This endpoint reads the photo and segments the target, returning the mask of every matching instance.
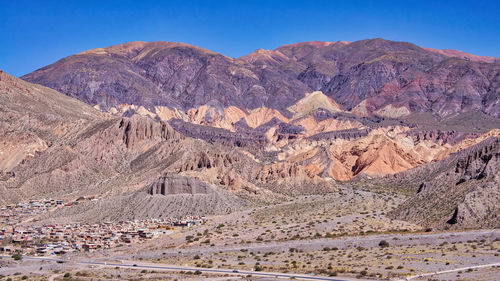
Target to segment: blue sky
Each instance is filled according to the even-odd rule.
[[[234,57],[240,57],[259,48],[273,49],[281,45],[305,41],[354,41],[369,38],[379,38],[411,42],[424,47],[455,49],[479,55],[500,57],[500,1],[328,1],[237,1],[126,1],[25,1],[0,0],[0,69],[16,76],[21,76],[70,55],[89,49],[108,46],[133,41],[168,41],[188,43]]]

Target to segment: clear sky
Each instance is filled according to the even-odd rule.
[[[52,63],[66,56],[90,49],[134,41],[168,41],[188,43],[234,57],[240,57],[259,48],[273,49],[281,45],[305,41],[353,41],[370,38],[381,38],[415,43],[420,46],[443,49],[456,49],[479,55],[500,57],[500,1],[437,1],[355,1],[293,1],[245,1],[241,0],[227,1],[146,1],[104,1],[44,1],[0,0],[0,68],[13,75],[20,76]]]

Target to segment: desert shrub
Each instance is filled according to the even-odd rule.
[[[15,260],[17,261],[22,260],[22,255],[18,253],[13,253],[11,257]]]
[[[390,246],[388,242],[385,240],[381,240],[378,245],[383,248],[385,248]]]

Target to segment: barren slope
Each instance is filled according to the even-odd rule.
[[[187,137],[174,130],[168,123],[137,115],[117,118],[100,112],[80,102],[47,88],[25,82],[2,73],[0,84],[2,103],[1,111],[3,139],[1,165],[0,193],[3,201],[14,202],[43,197],[50,197],[74,199],[82,195],[96,195],[102,199],[100,205],[108,219],[117,219],[120,213],[139,216],[161,216],[228,212],[242,207],[250,202],[265,202],[285,199],[286,195],[296,193],[299,185],[306,184],[310,186],[306,193],[333,191],[333,186],[322,179],[313,179],[299,174],[283,171],[282,181],[258,177],[260,165],[240,151]],[[186,180],[195,191],[202,187],[203,192],[184,191],[179,193],[179,181],[173,181],[171,192],[163,192],[159,195],[148,193],[148,187],[172,175]],[[93,206],[83,206],[69,213],[81,214],[81,218],[98,218],[97,213],[88,214],[80,210],[92,210]],[[123,205],[116,203],[124,200],[130,203]],[[274,191],[266,189],[267,185],[275,187]]]
[[[500,197],[500,138],[491,137],[465,150],[458,152],[439,162],[428,164],[405,172],[398,177],[402,180],[398,184],[407,185],[415,190],[416,194],[401,205],[391,215],[392,217],[405,220],[424,225],[442,228],[478,228],[482,227],[495,228],[500,227],[499,207]]]

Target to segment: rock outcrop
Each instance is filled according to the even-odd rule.
[[[441,228],[476,228],[483,227],[496,228],[500,226],[500,208],[498,203],[500,199],[500,139],[492,137],[464,150],[454,154],[439,162],[428,164],[408,171],[398,176],[400,179],[399,184],[405,184],[411,186],[416,194],[396,209],[391,215],[395,218],[402,219],[424,225]]]

